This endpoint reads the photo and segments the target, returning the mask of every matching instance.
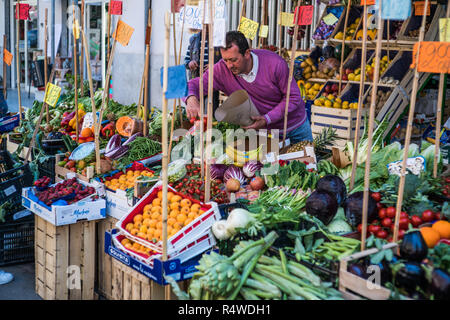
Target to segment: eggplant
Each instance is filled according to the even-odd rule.
[[[410,296],[413,296],[416,292],[416,287],[422,288],[426,285],[427,281],[426,282],[425,272],[419,263],[406,261],[393,266],[396,269],[393,273],[394,280],[394,284],[397,288],[402,289]]]
[[[403,259],[410,261],[420,262],[427,257],[428,251],[428,247],[422,236],[421,232],[417,230],[405,233],[404,237],[400,246],[400,254]]]
[[[435,300],[450,300],[450,274],[445,271],[441,269],[438,268],[433,270],[432,274],[431,283],[431,292],[433,295]]]
[[[105,155],[110,152],[121,147],[121,136],[118,134],[114,134],[116,135],[112,136],[108,142],[108,143],[105,148]]]
[[[121,146],[118,148],[114,149],[111,151],[107,153],[105,153],[105,157],[109,158],[113,160],[118,159],[123,156],[127,153],[129,149],[128,146]]]
[[[137,138],[135,137],[141,136],[143,135],[139,132],[137,133],[136,133],[129,137],[122,145],[125,146],[129,144],[135,140]]]
[[[344,203],[344,208],[346,217],[348,222],[355,228],[362,222],[363,196],[365,192],[361,191],[360,192],[356,192],[352,194],[348,197]],[[376,202],[373,198],[369,196],[368,199],[368,203],[367,222],[370,223],[375,220],[378,216],[377,211],[377,207]]]

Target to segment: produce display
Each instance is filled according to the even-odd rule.
[[[48,187],[41,191],[37,191],[35,194],[39,200],[47,206],[50,206],[57,203],[58,205],[71,204],[86,198],[94,194],[96,194],[96,190],[92,187],[87,187],[78,182],[76,178],[72,178],[72,179],[64,181],[53,186]]]
[[[129,170],[125,173],[121,172],[118,177],[115,177],[111,179],[107,179],[104,183],[107,188],[116,191],[117,189],[126,190],[132,188],[134,188],[136,180],[142,176],[151,178],[155,175],[150,171],[145,170],[143,171],[135,170],[137,171]]]

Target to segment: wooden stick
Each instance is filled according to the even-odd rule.
[[[209,64],[208,71],[209,71],[208,78],[208,95],[207,118],[206,150],[207,154],[206,159],[206,165],[205,172],[206,176],[205,189],[205,202],[210,202],[211,174],[211,151],[212,129],[213,105],[213,90],[214,68],[214,48],[213,43],[214,21],[214,12],[215,0],[210,0],[209,5],[210,16],[209,31],[209,39],[208,43],[209,47],[209,53],[208,60]],[[200,120],[203,122],[203,119]]]
[[[205,145],[204,136],[204,120],[203,122],[204,114],[204,86],[203,79],[204,71],[203,73],[204,67],[204,57],[206,37],[207,27],[205,24],[205,13],[203,16],[202,27],[201,48],[199,72],[200,77],[199,86],[200,108],[200,147],[201,157],[200,155],[201,163],[201,176],[202,182],[205,177],[204,151],[204,143]],[[203,12],[205,12],[206,4],[206,0],[204,3]]]
[[[442,112],[442,106],[444,93],[445,81],[445,73],[440,74],[438,97],[437,106],[436,126],[435,143],[435,151],[433,167],[433,177],[437,179],[438,163],[439,159],[440,143]],[[450,5],[447,4],[446,23],[448,23],[448,19],[450,15]],[[447,28],[448,27],[444,26],[444,41],[447,37]]]
[[[150,49],[151,27],[152,27],[151,22],[151,9],[149,9],[148,15],[147,30],[150,34],[148,36],[149,38],[146,44],[145,62],[144,71],[145,90],[144,93],[144,100],[143,123],[144,121],[143,128],[143,135],[147,137],[148,131],[148,79],[149,63]]]
[[[340,96],[341,92],[344,63],[345,49],[345,44],[348,20],[350,11],[351,3],[351,2],[352,1],[348,0],[347,10],[346,13],[344,26],[344,30],[342,42],[341,52],[341,56],[340,71],[339,75],[340,75],[339,79],[338,96]]]
[[[20,63],[19,40],[20,34],[19,32],[20,28],[20,18],[19,20],[20,12],[19,14],[20,8],[20,0],[18,0],[16,4],[16,61],[17,81],[18,99],[19,107],[19,111],[20,123],[22,120],[22,113],[21,92],[20,81],[21,76]]]
[[[265,6],[266,2],[267,1],[263,0],[262,3],[261,21],[261,26],[264,25],[265,25]],[[258,48],[261,48],[262,46],[263,39],[264,38],[260,37],[259,38]]]
[[[48,57],[47,59],[48,51],[48,8],[45,8],[45,14],[44,33],[44,87],[46,88],[48,80]],[[49,120],[47,117],[47,122],[49,122]]]
[[[358,104],[356,124],[354,143],[354,147],[352,167],[352,171],[350,179],[349,191],[353,190],[356,174],[358,151],[359,137],[360,133],[361,121],[361,117],[363,106],[364,87],[365,79],[366,75],[365,74],[367,50],[367,6],[364,1],[363,16],[363,36],[361,58],[361,79],[360,77]]]
[[[81,41],[80,52],[80,79],[81,93],[81,97],[85,96],[84,95],[84,46],[83,41]],[[84,0],[82,0],[81,5],[80,29],[84,31],[84,9],[85,7]]]
[[[286,145],[288,114],[288,109],[290,97],[291,85],[293,78],[294,67],[295,57],[295,53],[297,49],[297,41],[298,31],[299,27],[297,22],[298,18],[298,14],[300,6],[297,6],[297,12],[294,17],[295,26],[294,27],[293,44],[291,50],[291,55],[289,71],[288,85],[287,90],[286,97],[285,112],[284,116],[283,139],[283,149]]]
[[[280,1],[279,4],[279,43],[278,54],[281,56],[282,36],[282,26],[281,22],[282,4],[282,0],[278,0]]]
[[[383,33],[383,29],[384,25],[382,23],[381,14],[378,17],[379,33],[379,37],[377,38],[377,42],[375,58],[375,71],[373,81],[370,109],[369,120],[368,136],[367,159],[365,165],[364,190],[363,200],[362,223],[362,232],[364,235],[361,240],[361,251],[365,250],[365,233],[367,225],[367,220],[368,206],[370,187],[370,176],[371,156],[371,152],[373,140],[373,133],[375,118],[375,113],[377,94],[378,85],[380,73],[380,64],[381,42]],[[380,12],[381,12],[382,0],[379,0]]]
[[[174,123],[176,118],[178,106],[177,108],[177,101],[178,100],[174,99],[173,104],[173,108],[171,124],[171,128],[169,138],[169,145],[168,160],[170,163],[170,156],[173,139]],[[173,33],[174,47],[173,45],[175,64],[176,64],[178,60],[177,48],[176,43],[176,36],[175,15],[175,11],[174,11],[172,12],[173,22],[174,20],[173,27]],[[172,2],[172,8],[175,10],[175,1],[171,0]]]
[[[169,12],[166,12],[165,17],[165,45],[163,77],[163,94],[162,115],[163,119],[162,130],[162,184],[162,216],[163,228],[162,232],[163,242],[163,261],[167,261],[167,207],[168,201],[167,197],[168,185],[168,176],[167,172],[168,164],[168,148],[167,144],[168,140],[167,111],[168,100],[165,95],[168,87],[168,73],[169,61],[170,39],[170,31]],[[166,286],[165,291],[165,300],[170,300],[170,286]]]
[[[105,61],[109,62],[110,56],[110,41],[111,33],[110,35],[111,25],[111,0],[109,2],[108,11],[107,28],[107,60]],[[109,88],[109,83],[108,86]]]
[[[3,91],[4,99],[7,100],[7,96],[6,79],[6,71],[7,73],[6,63],[4,57],[4,53],[6,49],[7,42],[7,38],[6,33],[3,37],[3,74]]]
[[[418,64],[420,53],[420,44],[424,39],[426,19],[426,13],[429,2],[429,0],[425,0],[424,14],[423,16],[422,23],[419,35],[419,45],[417,51],[413,82],[409,111],[406,134],[405,138],[404,151],[400,178],[399,185],[398,195],[396,207],[396,214],[394,224],[394,228],[393,241],[396,242],[398,238],[399,222],[401,209],[403,200],[403,196],[405,184],[406,166],[411,138],[414,116],[417,97],[419,74],[418,69]]]
[[[76,122],[76,135],[77,143],[79,143],[79,126],[78,105],[78,99],[77,68],[77,41],[76,37],[75,20],[75,9],[73,6],[73,27],[72,25],[73,33],[73,37],[74,41],[73,46],[74,53],[73,57],[74,65],[74,72],[73,70],[74,76],[74,80],[75,98],[75,102]]]
[[[94,139],[95,143],[96,163],[96,171],[99,175],[101,171],[100,160],[100,150],[98,132],[100,131],[98,129],[100,125],[97,120],[97,113],[94,98],[94,91],[93,84],[92,75],[89,56],[89,48],[83,28],[81,31],[83,42],[85,49],[84,51],[87,64],[86,63],[88,76],[90,91],[90,97],[93,116],[94,126]]]

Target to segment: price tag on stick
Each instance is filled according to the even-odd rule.
[[[339,19],[332,13],[330,13],[324,17],[323,20],[325,24],[330,25],[330,26],[335,24]]]
[[[442,18],[440,19],[439,20],[440,39],[440,41],[446,42],[450,42],[450,18]]]
[[[365,5],[363,4],[370,5],[375,5],[375,2],[377,1],[373,0],[361,0],[361,6]]]
[[[414,2],[415,10],[415,15],[418,16],[423,16],[424,14],[425,8],[425,1],[416,1],[418,2]],[[431,11],[431,4],[429,0],[427,9],[426,14],[428,16],[429,16]]]
[[[110,11],[111,15],[122,15],[122,1],[111,1],[111,6]]]
[[[247,18],[243,17],[242,16],[238,30],[244,34],[246,38],[248,38],[251,40],[253,40],[257,34],[259,23]]]
[[[301,6],[296,8],[295,10],[298,18],[297,20],[297,24],[300,25],[311,25],[313,16],[314,6],[310,5],[308,6]],[[296,12],[299,11],[298,13]]]
[[[61,91],[61,87],[59,87],[49,82],[47,85],[44,100],[44,102],[53,107],[55,107],[58,100],[60,96]]]
[[[413,50],[413,62],[411,68],[415,67],[416,63],[418,63],[418,71],[428,73],[450,73],[450,59],[447,58],[450,56],[450,42],[421,42],[415,44]],[[417,62],[417,51],[420,43],[420,55]]]
[[[115,39],[124,46],[127,46],[132,35],[134,31],[134,28],[133,28],[121,20],[118,21],[117,27],[113,35],[114,40]]]
[[[6,49],[4,49],[3,52],[3,61],[9,66],[11,66],[12,61],[13,57],[13,55]]]
[[[279,14],[278,24],[281,24],[283,26],[289,27],[293,27],[294,25],[294,13],[282,12]]]
[[[21,20],[30,20],[29,12],[30,8],[31,8],[29,4],[19,4],[19,15],[18,19]],[[16,6],[16,20],[17,18],[17,4]]]
[[[412,5],[410,0],[383,0],[382,3],[381,18],[384,20],[404,20],[408,19],[411,15],[412,9]],[[378,6],[379,8],[379,3]]]
[[[269,25],[261,25],[259,35],[259,37],[263,38],[267,38],[269,29],[268,26]]]

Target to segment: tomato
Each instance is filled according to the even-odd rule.
[[[450,177],[446,177],[445,180],[446,183],[450,183]]]
[[[422,220],[419,216],[415,215],[414,214],[411,218],[411,224],[416,228],[422,224]]]
[[[386,240],[389,242],[393,242],[393,237],[391,236]]]
[[[389,218],[384,218],[381,222],[382,226],[385,227],[390,227],[392,225],[393,221]]]
[[[376,225],[370,225],[368,229],[371,234],[375,234],[381,230],[382,230],[381,227],[382,226]]]
[[[448,196],[449,192],[445,189],[441,192],[446,196]]]
[[[384,230],[381,230],[379,231],[374,235],[378,238],[385,239],[388,237],[388,232]]]
[[[378,210],[382,209],[383,208],[384,208],[383,204],[381,202],[377,202],[376,205]]]
[[[408,214],[407,213],[402,211],[400,214],[400,218],[409,218]]]
[[[399,240],[403,239],[403,238],[405,234],[405,230],[401,229],[399,229],[398,234],[398,238]]]
[[[386,210],[387,217],[392,219],[393,218],[395,217],[396,212],[396,208],[391,206],[392,207],[388,207]]]
[[[408,229],[409,219],[407,218],[400,218],[399,223],[399,229],[406,230]]]
[[[371,194],[371,196],[376,202],[380,202],[381,200],[381,193],[377,192],[375,192]]]
[[[387,217],[387,212],[386,208],[381,208],[380,210],[379,208],[378,215],[380,219],[383,219]]]
[[[429,210],[425,210],[422,214],[422,221],[426,222],[430,222],[434,219],[434,215],[433,211]]]

